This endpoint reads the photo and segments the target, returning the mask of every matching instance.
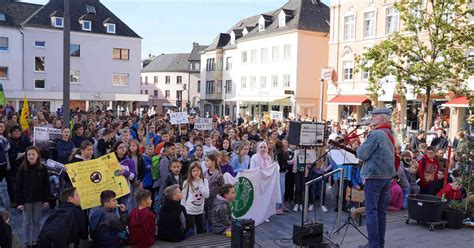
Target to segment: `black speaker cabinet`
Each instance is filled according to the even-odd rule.
[[[232,231],[231,244],[231,248],[253,248],[255,243],[255,221],[251,219],[237,219],[232,221]]]
[[[300,225],[293,225],[293,242],[295,245],[302,246],[306,246],[310,245],[321,244],[323,241],[323,224],[321,223],[307,223],[309,224],[305,224],[302,228]]]

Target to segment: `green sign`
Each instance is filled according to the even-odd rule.
[[[245,215],[251,207],[253,203],[254,197],[254,189],[251,181],[248,179],[244,177],[240,177],[235,185],[236,195],[236,197],[232,204],[232,212],[235,218],[239,218]]]

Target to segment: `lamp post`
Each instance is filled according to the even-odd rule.
[[[63,19],[64,23],[63,36],[63,122],[64,120],[63,127],[69,127],[70,123],[70,4],[69,0],[64,0],[64,14]]]

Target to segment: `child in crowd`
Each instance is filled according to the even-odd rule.
[[[165,184],[167,179],[170,172],[171,161],[175,158],[175,147],[174,143],[170,142],[166,142],[163,147],[164,153],[163,155],[160,155],[159,164],[159,178],[154,184],[154,189],[159,188],[157,199],[158,205],[162,203],[163,201],[163,192],[166,187]]]
[[[205,163],[206,162],[207,171],[204,173],[204,177],[209,181],[209,189],[210,193],[208,198],[205,201],[205,207],[207,213],[212,206],[212,204],[215,198],[219,191],[219,189],[224,183],[223,175],[220,171],[220,167],[218,164],[217,156],[215,154],[211,154],[206,157]]]
[[[183,183],[183,198],[180,203],[186,208],[187,218],[187,223],[188,229],[194,229],[196,225],[196,231],[195,233],[199,234],[204,233],[204,220],[203,216],[204,212],[204,203],[205,199],[209,197],[209,186],[208,179],[205,179],[203,175],[201,166],[199,161],[195,161],[191,163],[189,168],[187,180]]]
[[[158,226],[158,240],[170,242],[179,242],[185,239],[186,229],[186,210],[180,203],[183,197],[179,184],[175,184],[168,187],[164,190],[164,194],[165,200],[163,206],[160,208]]]
[[[422,186],[422,184],[420,184],[420,194],[423,194],[436,195],[437,191],[437,186],[436,184],[434,175],[435,175],[434,171],[430,170],[426,170],[424,174],[424,178],[423,178],[425,182]]]
[[[398,211],[402,209],[403,197],[403,193],[402,189],[398,183],[398,176],[394,176],[391,183],[389,204],[387,209],[390,211]]]
[[[204,140],[205,144],[203,146],[203,150],[204,156],[206,156],[218,150],[217,149],[217,148],[212,145],[212,140],[210,136],[206,136]]]
[[[12,229],[9,223],[10,223],[10,219],[9,214],[5,209],[0,209],[0,247],[5,247],[9,248],[12,247],[13,240]]]
[[[428,147],[425,152],[426,154],[418,161],[419,165],[417,173],[418,178],[420,178],[420,182],[419,183],[420,187],[426,187],[425,172],[429,170],[433,172],[434,176],[433,180],[437,180],[438,178],[438,171],[440,167],[439,166],[437,158],[436,160],[435,149],[432,147]]]
[[[420,190],[420,186],[416,183],[417,179],[416,176],[418,168],[418,163],[416,160],[412,160],[409,164],[409,167],[404,169],[405,174],[410,185],[410,194],[418,194]]]
[[[212,232],[220,234],[225,233],[231,230],[232,217],[231,214],[231,206],[232,202],[235,198],[236,194],[234,186],[230,184],[225,184],[219,188],[219,193],[216,197],[210,210],[210,223],[212,228]]]
[[[142,155],[144,167],[145,171],[144,172],[143,178],[141,182],[141,187],[151,192],[152,206],[154,205],[155,192],[154,191],[153,184],[154,184],[152,172],[152,160],[153,156],[154,148],[152,144],[147,144],[145,147],[145,153],[146,154]]]
[[[226,173],[226,172],[235,177],[235,175],[234,171],[232,167],[229,163],[230,159],[230,153],[224,150],[220,152],[221,154],[220,167],[222,174]]]
[[[179,153],[180,153],[180,157],[179,160],[180,160],[182,165],[180,174],[184,177],[182,178],[187,178],[187,174],[190,163],[189,154],[189,147],[185,145],[183,145],[180,150]]]
[[[136,200],[138,204],[138,207],[133,209],[130,214],[129,222],[128,226],[129,232],[128,242],[132,247],[137,248],[144,248],[152,246],[155,242],[156,238],[155,214],[148,209],[152,207],[152,193],[147,190],[143,190],[136,193]]]
[[[89,225],[91,236],[93,243],[93,247],[121,247],[122,243],[120,233],[125,231],[128,223],[128,216],[126,207],[122,204],[118,205],[115,192],[110,190],[101,191],[100,198],[101,206],[91,215]],[[119,218],[114,212],[116,208],[119,208]]]
[[[443,193],[444,194],[446,199],[449,200],[461,200],[462,198],[462,193],[460,189],[462,188],[462,185],[460,180],[455,180],[454,182],[446,184],[437,194],[438,197],[442,197]]]

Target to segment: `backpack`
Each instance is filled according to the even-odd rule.
[[[160,174],[160,163],[161,157],[159,156],[155,156],[151,158],[153,159],[152,160],[151,171],[153,180],[155,180],[155,181],[161,177]]]
[[[51,242],[64,241],[64,243],[69,243],[67,242],[73,241],[74,235],[74,215],[73,211],[67,211],[60,208],[47,218],[43,226],[39,235],[39,240],[42,241]]]

